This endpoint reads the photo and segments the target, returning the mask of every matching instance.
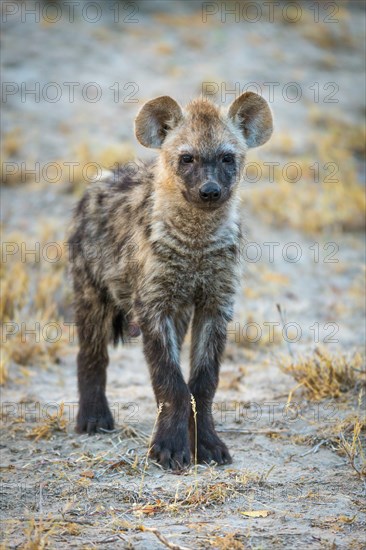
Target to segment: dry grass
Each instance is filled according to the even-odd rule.
[[[93,151],[89,143],[85,141],[79,144],[75,147],[71,156],[72,162],[78,163],[71,170],[66,162],[70,162],[70,158],[66,159],[56,159],[52,162],[59,165],[59,169],[53,168],[50,164],[47,170],[47,180],[40,182],[46,185],[50,185],[54,179],[55,184],[66,185],[66,190],[80,195],[93,178],[101,175],[101,170],[110,170],[118,164],[127,163],[135,158],[135,153],[133,147],[128,143],[123,142],[111,145],[97,152]],[[16,129],[6,134],[3,141],[1,154],[2,162],[6,162],[18,154],[22,144],[19,130]],[[22,173],[17,171],[15,174],[6,174],[6,179],[1,182],[8,186],[24,183],[34,183],[39,176],[30,172]],[[42,178],[44,176],[41,165],[39,177]],[[59,181],[57,177],[58,173],[62,173],[62,177]],[[69,173],[72,177],[68,181]]]
[[[339,452],[347,457],[349,463],[359,477],[366,477],[366,460],[365,451],[363,447],[361,437],[365,440],[366,430],[366,424],[365,417],[362,418],[357,415],[352,415],[352,416],[343,421],[340,431],[338,445]]]
[[[42,550],[56,547],[52,537],[56,535],[64,535],[79,536],[81,533],[81,526],[71,521],[63,521],[62,518],[49,517],[44,518],[29,517],[29,519],[24,518],[26,523],[21,520],[11,520],[7,522],[7,527],[14,530],[14,527],[18,532],[22,532],[23,541],[15,546],[20,550]],[[5,541],[0,547],[1,549],[6,550],[10,547]]]
[[[181,505],[183,506],[195,508],[223,504],[238,494],[238,487],[236,483],[220,482],[209,484],[198,487],[195,485],[187,488],[181,499]]]
[[[222,505],[229,500],[234,498],[239,494],[238,489],[241,485],[235,482],[214,482],[198,486],[194,483],[184,488],[182,493],[179,495],[179,484],[174,498],[157,498],[150,502],[143,504],[138,504],[134,506],[134,514],[138,516],[145,515],[154,515],[158,513],[162,513],[181,514],[184,510],[189,512],[195,509],[218,505]]]
[[[352,161],[350,155],[355,155],[362,159],[365,154],[366,127],[362,124],[352,124],[342,119],[327,115],[317,108],[312,108],[309,115],[310,121],[316,130],[322,130],[323,134],[318,144],[318,150],[322,160],[340,160],[346,162]]]
[[[237,537],[243,537],[242,533],[237,535],[234,533],[229,533],[222,536],[216,536],[212,537],[209,541],[211,548],[216,548],[219,550],[245,550],[246,547],[242,541]]]
[[[37,521],[32,517],[25,526],[24,531],[25,542],[21,544],[20,549],[23,550],[43,550],[46,548],[50,548],[50,537],[55,533],[56,527],[53,523],[53,521]]]
[[[20,128],[13,128],[13,129],[2,135],[1,144],[0,156],[1,162],[2,167],[5,167],[6,163],[12,162],[19,157],[23,143],[23,141]],[[19,182],[20,178],[19,173],[6,173],[6,170],[2,168],[1,173],[1,183],[8,185],[13,185]]]
[[[11,233],[3,237],[3,243],[11,243],[16,253],[7,256],[2,263],[0,273],[1,299],[0,312],[1,320],[5,325],[6,330],[3,340],[3,352],[0,364],[0,382],[4,385],[9,375],[9,367],[12,361],[23,366],[31,365],[37,362],[44,364],[58,360],[68,338],[68,332],[63,322],[62,312],[68,307],[68,298],[66,290],[66,279],[65,275],[66,255],[63,243],[59,243],[49,227],[43,227],[39,236],[30,241],[29,237],[16,233]],[[56,242],[62,252],[61,260],[54,263],[47,261],[47,252],[43,254],[45,244]],[[39,254],[24,254],[24,250],[35,250],[35,242],[39,243]]]
[[[135,152],[131,145],[124,143],[112,145],[97,153],[93,152],[91,146],[86,142],[81,142],[74,150],[73,159],[79,163],[75,168],[72,180],[67,182],[67,190],[78,195],[82,194],[86,186],[90,183],[90,179],[99,175],[100,169],[106,170],[110,170],[121,164],[131,161],[135,158]],[[86,171],[86,166],[90,163],[96,163],[99,167],[90,165]]]
[[[362,387],[358,396],[358,402],[352,413],[347,414],[344,418],[338,421],[322,424],[319,431],[318,441],[322,444],[327,444],[341,456],[345,458],[355,473],[361,479],[366,476],[366,421],[364,395],[364,390]]]
[[[2,298],[0,302],[0,314],[2,322],[6,322],[14,319],[18,311],[22,310],[26,303],[29,291],[29,274],[25,267],[25,265],[19,261],[12,263],[2,263],[1,266],[0,278],[1,294]]]
[[[328,24],[320,21],[316,24],[308,24],[303,30],[303,36],[317,46],[324,49],[333,51],[339,49],[353,49],[357,47],[357,41],[347,24],[345,20],[340,20],[338,24]],[[336,18],[339,18],[338,13]]]
[[[5,161],[10,157],[14,157],[19,153],[23,143],[23,140],[21,136],[21,128],[15,128],[3,135],[1,150],[1,156]]]
[[[64,405],[65,404],[61,403],[60,408],[53,414],[48,416],[43,423],[37,423],[37,426],[30,432],[29,437],[35,439],[36,442],[40,439],[50,439],[52,435],[58,432],[66,432],[67,424],[67,420],[63,418],[64,414]]]
[[[196,401],[193,395],[191,395],[191,405],[194,422],[194,468],[196,480],[196,484],[198,483],[197,474],[198,463],[197,458],[198,445],[197,420],[197,412]]]
[[[286,357],[281,359],[279,365],[282,371],[292,376],[298,384],[294,390],[290,393],[289,402],[291,401],[292,394],[299,388],[303,389],[307,398],[318,401],[327,398],[337,398],[343,393],[353,390],[365,382],[365,370],[362,371],[363,361],[361,355],[357,353],[350,357],[340,354],[333,354],[318,347],[312,355],[295,359]]]
[[[366,198],[364,188],[359,181],[358,164],[364,153],[365,129],[363,125],[352,125],[342,120],[326,116],[314,109],[310,115],[312,126],[315,130],[313,140],[315,149],[307,155],[291,155],[291,162],[296,162],[301,168],[301,178],[296,182],[297,174],[284,171],[284,164],[274,169],[274,182],[257,187],[243,193],[243,201],[266,222],[276,226],[287,226],[313,234],[332,229],[344,231],[361,230],[365,228]],[[314,162],[318,162],[319,172],[316,178],[314,174]],[[258,164],[262,169],[262,173],[267,174],[268,170],[260,160]],[[283,145],[283,153],[288,156],[288,146]]]
[[[9,338],[4,344],[4,350],[5,354],[4,361],[4,375],[3,382],[7,381],[9,370],[9,364],[13,361],[17,364],[25,367],[33,365],[37,362],[42,366],[53,363],[59,359],[62,351],[65,344],[65,340],[61,340],[54,342],[49,342],[41,336],[38,342],[31,338],[36,338],[26,333],[25,329],[21,328],[19,333]],[[36,321],[33,322],[29,320],[28,325],[33,330]],[[22,372],[26,375],[26,370]]]
[[[143,486],[148,465],[148,459],[153,447],[152,443],[154,434],[158,421],[159,418],[162,412],[163,406],[163,402],[160,402],[157,411],[153,427],[152,432],[150,436],[148,448],[145,458],[144,465],[143,473],[142,473],[139,492],[139,496],[141,496],[143,490]]]
[[[324,184],[320,189],[319,184],[311,183],[299,183],[295,185],[285,182],[264,187],[252,191],[249,197],[245,195],[245,200],[250,206],[264,221],[277,227],[286,226],[312,234],[323,232],[329,229],[344,231],[362,230],[365,225],[365,196],[362,187],[351,181],[348,189],[347,183],[338,183],[336,190],[333,184]]]
[[[248,486],[254,483],[261,483],[261,478],[257,473],[246,470],[233,472],[229,480],[221,481],[222,477],[218,471],[213,468],[210,468],[204,472],[210,476],[208,483],[201,478],[199,485],[195,474],[194,482],[182,487],[180,483],[177,484],[176,491],[174,497],[167,497],[163,496],[160,498],[150,495],[144,498],[144,502],[135,504],[133,508],[135,516],[150,515],[154,515],[158,513],[181,514],[186,513],[188,514],[197,509],[204,509],[209,507],[222,505],[236,498],[247,491]]]

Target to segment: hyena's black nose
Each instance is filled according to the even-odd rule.
[[[212,201],[214,202],[220,199],[221,194],[221,190],[220,186],[216,183],[212,182],[207,182],[209,183],[206,183],[199,189],[199,193],[202,200],[208,202],[208,201]]]

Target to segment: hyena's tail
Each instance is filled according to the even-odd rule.
[[[125,314],[122,310],[118,310],[114,316],[112,322],[112,332],[113,344],[115,348],[121,340],[121,343],[124,343],[126,341],[126,337],[128,329],[128,325],[127,320]]]

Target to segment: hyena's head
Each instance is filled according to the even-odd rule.
[[[199,208],[214,209],[226,203],[234,194],[241,177],[247,149],[264,144],[270,137],[273,129],[271,112],[267,103],[261,96],[251,92],[241,94],[225,112],[206,99],[198,99],[193,101],[183,110],[176,101],[167,96],[159,97],[148,102],[142,107],[136,118],[135,125],[136,136],[142,145],[161,150],[161,160],[160,165],[163,172],[159,185],[163,187],[162,191],[175,201],[186,201]]]

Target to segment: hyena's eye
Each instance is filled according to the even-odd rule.
[[[233,163],[234,161],[234,155],[230,153],[228,153],[223,155],[222,160],[223,163]]]
[[[187,154],[185,154],[181,156],[181,161],[185,164],[193,163],[194,159],[193,155]]]

